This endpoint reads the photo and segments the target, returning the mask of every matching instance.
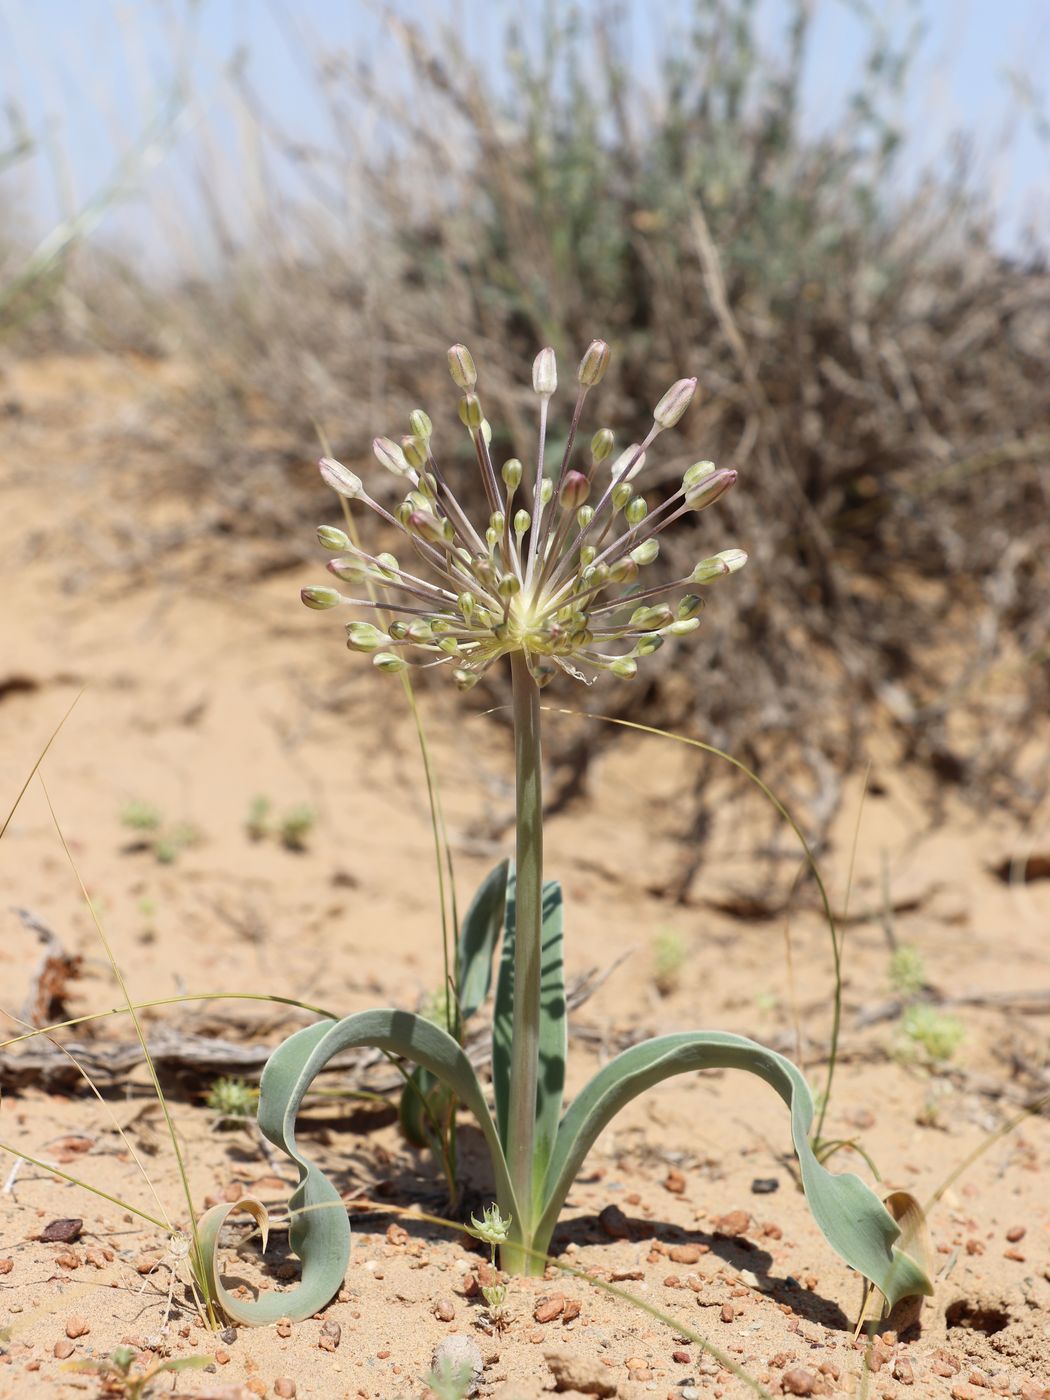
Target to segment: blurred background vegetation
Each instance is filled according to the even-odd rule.
[[[339,458],[367,468],[372,435],[404,432],[408,410],[425,405],[447,442],[456,427],[443,351],[459,338],[473,349],[498,452],[529,459],[535,426],[528,368],[539,345],[553,344],[567,373],[592,335],[610,340],[614,358],[588,427],[611,426],[624,445],[643,434],[655,400],[678,374],[698,374],[701,399],[646,470],[651,506],[698,456],[741,470],[737,490],[672,541],[662,565],[676,577],[714,547],[745,546],[753,561],[714,598],[699,643],[665,649],[634,686],[603,682],[573,703],[697,734],[751,763],[822,831],[876,729],[928,779],[932,813],[946,789],[1031,814],[1047,789],[1048,748],[1036,741],[1050,691],[1050,280],[1047,223],[1019,224],[1005,241],[993,171],[1021,127],[1048,152],[1039,92],[1012,74],[1013,122],[991,147],[960,135],[918,172],[905,156],[924,23],[951,24],[955,6],[904,7],[888,25],[883,6],[846,5],[862,47],[854,81],[818,126],[803,111],[816,22],[839,0],[687,0],[656,21],[644,5],[525,5],[477,43],[471,8],[368,10],[356,48],[284,17],[288,84],[308,94],[325,119],[307,141],[283,117],[289,97],[253,82],[250,8],[242,47],[203,90],[193,48],[204,1],[161,12],[169,60],[162,79],[144,65],[147,118],[123,123],[108,176],[37,237],[25,205],[26,171],[64,168],[53,139],[12,102],[0,151],[0,360],[64,351],[180,366],[148,387],[149,411],[121,453],[136,507],[96,526],[94,567],[116,570],[124,586],[146,575],[194,576],[200,586],[296,567],[314,552],[312,525],[333,515],[312,465],[322,432]],[[570,801],[612,729],[591,725],[558,740],[553,802]],[[710,817],[702,775],[680,828],[699,858]],[[124,249],[102,235],[114,211],[131,206],[136,222]],[[461,491],[472,491],[468,444],[456,434]]]

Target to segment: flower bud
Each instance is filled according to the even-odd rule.
[[[334,459],[324,456],[319,463],[320,474],[327,484],[340,495],[350,498],[358,497],[362,490],[362,483],[360,478],[348,468]]]
[[[492,431],[491,426],[487,419],[483,418],[480,425],[480,429],[481,435],[486,446],[490,446],[492,439]]]
[[[395,475],[405,477],[413,474],[401,447],[390,439],[383,437],[376,437],[373,441],[373,452],[380,464]]]
[[[444,653],[448,655],[455,655],[460,652],[460,648],[458,640],[451,636],[444,636],[439,640],[438,645],[439,649]]]
[[[527,532],[531,525],[531,515],[527,510],[521,509],[515,513],[513,521],[514,532],[519,538]]]
[[[425,466],[427,459],[426,441],[410,435],[404,435],[401,439],[402,452],[409,467],[418,470]]]
[[[613,478],[618,483],[631,480],[638,475],[645,465],[646,454],[640,451],[640,444],[632,444],[621,454],[612,465],[611,470]]]
[[[520,460],[511,458],[502,467],[502,478],[506,487],[511,494],[515,492],[522,479],[522,465]]]
[[[400,573],[398,561],[392,553],[384,552],[376,556],[376,562],[379,567],[380,576],[390,579],[394,578]]]
[[[653,563],[658,556],[660,548],[658,540],[653,537],[644,541],[630,552],[630,558],[640,567]]]
[[[641,657],[649,656],[662,647],[664,643],[663,637],[657,633],[651,633],[638,641],[634,649],[634,655]]]
[[[443,545],[446,541],[446,532],[450,532],[451,528],[449,522],[442,520],[428,512],[414,510],[408,517],[407,526],[417,535],[432,544]]]
[[[361,582],[367,578],[369,573],[368,567],[357,559],[349,558],[338,558],[329,560],[326,566],[329,571],[342,580],[356,584]]]
[[[386,673],[392,674],[402,672],[407,669],[407,662],[402,658],[392,653],[380,652],[373,655],[373,665],[378,669]]]
[[[707,460],[696,462],[683,474],[682,486],[687,489],[699,483],[714,474],[716,470],[715,462]]]
[[[474,611],[476,601],[474,595],[469,592],[465,591],[459,595],[457,602],[458,607],[461,614],[465,619],[469,621]]]
[[[453,679],[458,689],[462,692],[466,692],[478,683],[479,677],[476,673],[470,671],[463,668],[459,668],[452,671]]]
[[[630,657],[621,657],[609,664],[609,671],[622,679],[633,679],[637,673],[637,663]]]
[[[577,373],[577,378],[580,385],[590,388],[596,386],[604,375],[609,359],[609,346],[604,340],[596,339],[590,343],[582,358]]]
[[[638,607],[630,617],[630,627],[637,630],[652,631],[666,626],[673,622],[673,614],[669,606],[664,604],[651,607]]]
[[[614,511],[619,511],[624,509],[629,502],[633,495],[632,489],[629,483],[625,481],[617,484],[612,490],[611,497]]]
[[[498,582],[497,589],[501,597],[508,599],[518,594],[521,589],[521,582],[515,574],[509,573],[501,576]]]
[[[378,627],[370,623],[358,621],[347,625],[347,647],[354,651],[369,653],[389,644],[392,636],[386,634]]]
[[[625,511],[625,518],[632,527],[636,527],[644,520],[648,513],[648,505],[642,497],[634,497],[628,504]]]
[[[408,637],[409,633],[409,625],[402,621],[396,620],[389,625],[389,639],[396,641],[401,641]]]
[[[588,567],[594,560],[597,554],[597,549],[592,545],[585,545],[580,548],[579,559],[580,563],[583,568]]]
[[[699,511],[712,504],[731,488],[737,479],[738,473],[732,469],[725,469],[716,472],[705,480],[686,491],[685,504],[688,509]]]
[[[592,522],[595,513],[594,508],[588,505],[584,505],[577,510],[576,515],[577,524],[581,530],[586,530]]]
[[[553,493],[553,483],[550,477],[544,477],[541,482],[540,497],[541,506],[546,506],[551,500]]]
[[[691,617],[693,618],[677,619],[671,623],[667,630],[670,635],[677,636],[687,635],[700,627],[701,621],[699,617]]]
[[[561,505],[568,510],[576,510],[585,503],[590,493],[590,483],[587,477],[581,472],[569,470],[562,479],[559,496]]]
[[[415,508],[411,500],[407,499],[397,505],[394,511],[394,516],[397,521],[403,528],[408,529],[410,520]]]
[[[334,551],[342,551],[350,547],[350,540],[346,533],[337,527],[329,526],[320,526],[317,530],[317,538],[323,548]]]
[[[592,437],[590,447],[592,460],[595,464],[599,464],[607,458],[612,451],[615,441],[614,433],[608,427],[597,431]]]
[[[464,345],[457,343],[448,350],[448,360],[451,376],[458,387],[467,392],[473,391],[477,382],[477,374],[473,359],[469,351]]]
[[[544,347],[535,358],[533,368],[533,387],[535,392],[542,397],[548,398],[555,392],[557,385],[557,370],[555,353],[552,347]]]
[[[490,516],[489,525],[489,529],[498,536],[503,534],[505,526],[505,516],[502,511],[497,511]]]
[[[694,394],[697,383],[696,377],[676,381],[663,396],[654,411],[654,420],[661,429],[673,427],[681,418]]]
[[[343,599],[342,595],[336,590],[325,586],[309,586],[302,589],[300,594],[302,602],[308,607],[317,610],[323,610],[338,605]]]
[[[636,580],[639,571],[637,563],[628,556],[613,563],[609,570],[609,581],[614,584],[632,583]]]
[[[459,415],[463,423],[473,432],[481,428],[483,420],[483,414],[480,401],[476,394],[466,393],[459,403]]]
[[[412,435],[426,443],[431,438],[433,430],[432,421],[423,409],[414,409],[409,416],[409,424]]]
[[[698,583],[706,583],[740,570],[747,561],[748,556],[744,551],[737,549],[730,549],[721,552],[698,563],[691,576],[692,581]]]
[[[703,609],[705,605],[703,599],[697,595],[687,594],[680,601],[677,608],[677,619],[682,620],[692,618],[698,615]]]

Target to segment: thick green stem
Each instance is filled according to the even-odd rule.
[[[529,1245],[534,1221],[533,1183],[540,1010],[543,861],[541,760],[539,690],[531,676],[522,652],[511,655],[516,776],[516,900],[511,1067],[508,1122],[507,1161],[519,1215],[511,1234]],[[542,1272],[543,1260],[536,1263],[512,1247],[503,1249],[504,1266],[516,1273]]]

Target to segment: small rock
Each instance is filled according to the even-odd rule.
[[[14,1267],[14,1260],[11,1258],[0,1259],[0,1275],[6,1275],[11,1273]]]
[[[733,1304],[727,1302],[722,1305],[720,1312],[720,1320],[724,1323],[732,1323],[735,1318],[735,1310]]]
[[[559,1392],[574,1391],[587,1395],[612,1398],[616,1396],[618,1387],[608,1370],[592,1359],[574,1353],[547,1351],[544,1356],[555,1382],[555,1390]]]
[[[455,1334],[444,1339],[435,1349],[432,1355],[431,1365],[435,1375],[451,1377],[458,1374],[468,1378],[465,1393],[468,1397],[476,1395],[484,1372],[484,1363],[480,1350],[471,1338],[459,1334]]]
[[[676,1349],[672,1354],[672,1360],[679,1364],[688,1364],[691,1359],[690,1353],[683,1349]]]
[[[664,1189],[671,1193],[679,1195],[684,1194],[686,1187],[686,1179],[683,1173],[676,1169],[670,1168],[666,1176],[664,1182]]]
[[[90,1331],[90,1325],[88,1321],[85,1317],[79,1315],[75,1315],[68,1318],[65,1329],[66,1338],[75,1339],[88,1334]]]
[[[976,1389],[967,1383],[961,1381],[957,1381],[952,1385],[950,1393],[953,1400],[978,1400],[978,1393]]]
[[[688,1385],[682,1388],[680,1392],[681,1400],[700,1400],[701,1392],[696,1386]]]
[[[275,1396],[280,1397],[284,1400],[290,1400],[297,1395],[297,1389],[295,1380],[289,1377],[278,1377],[274,1383],[274,1392]]]
[[[455,1319],[456,1311],[453,1302],[449,1299],[442,1298],[436,1301],[433,1310],[435,1316],[438,1320],[446,1323],[451,1322]]]
[[[614,1204],[610,1204],[602,1209],[598,1217],[598,1223],[606,1235],[614,1239],[621,1239],[628,1238],[630,1234],[630,1224],[620,1207]]]
[[[906,1358],[898,1357],[894,1364],[893,1371],[893,1375],[896,1380],[902,1384],[909,1386],[914,1383],[914,1373],[912,1365]]]
[[[341,1340],[341,1325],[332,1319],[326,1319],[322,1324],[318,1341],[318,1347],[327,1352],[332,1353],[339,1347]]]
[[[61,1339],[54,1344],[53,1350],[53,1354],[56,1359],[64,1360],[71,1356],[75,1349],[71,1340]]]
[[[774,1194],[779,1188],[779,1180],[776,1178],[754,1178],[751,1183],[751,1192],[757,1195]]]
[[[284,1338],[290,1337],[292,1333],[292,1324],[289,1318],[280,1318],[276,1324],[276,1331],[278,1336]]]
[[[79,1239],[83,1229],[83,1220],[75,1218],[60,1218],[52,1221],[44,1228],[39,1237],[41,1241],[69,1244]]]
[[[809,1396],[813,1394],[819,1385],[818,1379],[812,1372],[800,1367],[794,1367],[783,1374],[782,1381],[782,1387],[785,1393],[800,1396]]]
[[[552,1322],[564,1313],[566,1300],[563,1294],[556,1293],[547,1297],[541,1298],[537,1303],[533,1314],[535,1322],[543,1324]]]
[[[1050,1387],[1044,1387],[1039,1380],[1026,1379],[1022,1381],[1018,1393],[1021,1400],[1046,1400],[1050,1393]]]
[[[733,1237],[745,1235],[750,1225],[750,1215],[743,1210],[737,1209],[717,1218],[715,1222],[716,1229],[725,1235]]]
[[[216,1363],[221,1366],[229,1364],[230,1358],[230,1353],[222,1348],[218,1348],[214,1354]]]
[[[1026,1256],[1020,1251],[1012,1247],[1004,1251],[1004,1258],[1017,1262],[1025,1262]]]
[[[575,1319],[580,1315],[581,1309],[581,1303],[575,1299],[567,1299],[562,1314],[562,1322],[566,1323]]]
[[[1017,1225],[1007,1230],[1006,1235],[1007,1242],[1016,1243],[1023,1239],[1026,1233],[1026,1227],[1022,1225]]]
[[[221,1341],[227,1345],[231,1345],[237,1341],[238,1335],[236,1328],[231,1326],[220,1331],[219,1336]]]
[[[672,1246],[668,1251],[668,1257],[674,1262],[685,1264],[694,1264],[698,1262],[702,1254],[710,1252],[710,1246],[695,1243]]]

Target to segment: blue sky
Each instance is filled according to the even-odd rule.
[[[81,208],[110,178],[122,155],[133,153],[135,193],[106,215],[94,236],[129,246],[151,262],[181,266],[190,257],[201,161],[207,171],[208,148],[236,152],[247,136],[237,121],[228,66],[240,55],[244,72],[284,134],[306,144],[329,139],[328,116],[310,80],[310,53],[325,50],[388,64],[395,83],[403,78],[378,5],[340,0],[0,0],[0,76],[6,104],[23,118],[36,152],[1,177],[24,217],[23,236],[41,235],[62,215]],[[1050,2],[1045,0],[870,0],[894,34],[907,33],[919,10],[927,31],[917,54],[912,97],[901,117],[908,134],[907,168],[912,176],[942,160],[953,131],[970,134],[999,211],[999,236],[1004,246],[1016,247],[1027,222],[1050,228],[1050,149],[1013,96],[1012,74],[1039,88],[1042,74],[1050,73]],[[805,87],[805,121],[816,131],[840,108],[862,61],[862,29],[853,10],[861,0],[816,0],[816,23]],[[404,0],[403,12],[440,21],[456,16],[470,52],[498,61],[504,24],[512,13],[527,30],[531,12],[539,29],[542,5],[472,0]],[[151,153],[156,165],[147,172],[136,154],[136,142],[158,113],[158,95],[169,90],[180,60],[187,65],[195,98],[169,142]],[[651,70],[667,15],[688,12],[687,0],[660,4],[628,0],[632,48],[641,77]],[[227,161],[217,185],[234,222],[254,196],[249,179],[241,188]],[[762,33],[775,51],[783,14],[783,0],[759,0]],[[0,156],[11,142],[0,136]]]

